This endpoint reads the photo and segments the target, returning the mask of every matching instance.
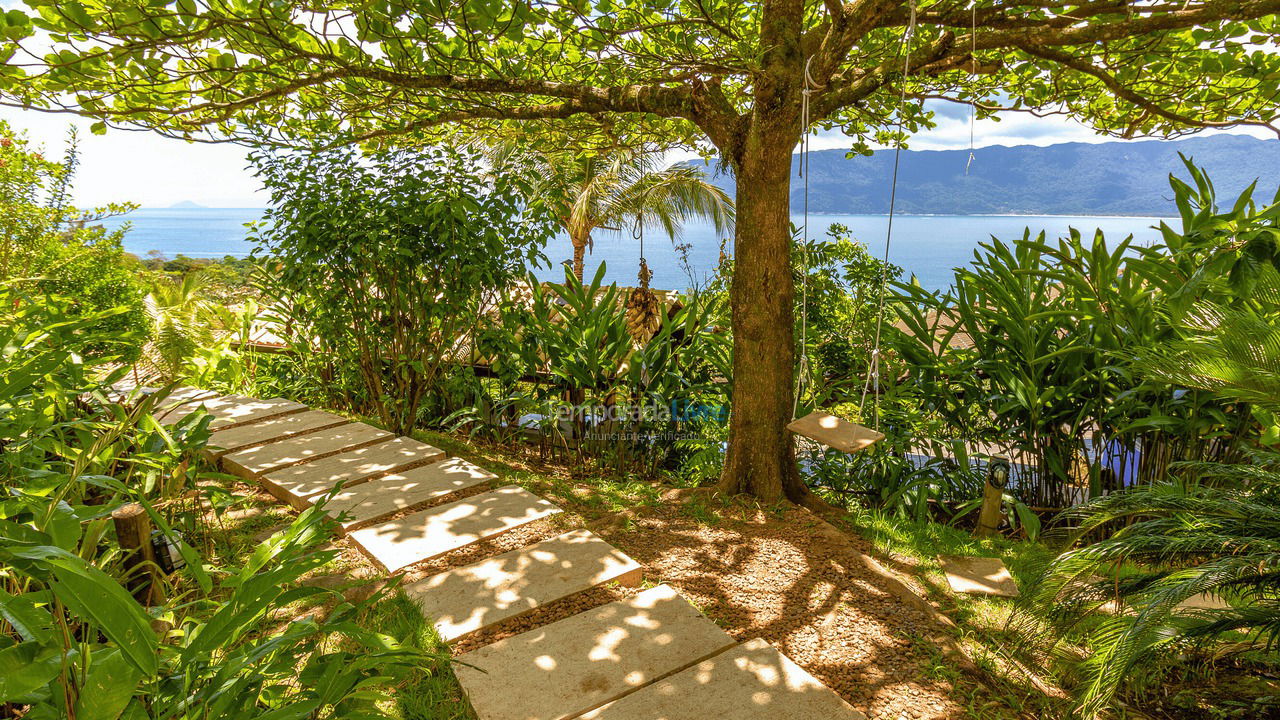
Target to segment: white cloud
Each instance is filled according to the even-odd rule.
[[[1037,117],[1027,113],[1013,112],[1000,113],[997,118],[978,120],[972,127],[968,109],[953,103],[934,101],[929,104],[935,112],[936,127],[911,137],[907,145],[914,150],[951,150],[969,148],[971,133],[974,147],[1027,145],[1044,146],[1072,142],[1095,143],[1123,141],[1111,136],[1101,135],[1081,123],[1063,115]],[[821,132],[811,140],[811,149],[848,149],[852,142],[837,131]],[[1235,134],[1247,134],[1263,138],[1274,138],[1275,134],[1261,128],[1236,128],[1228,130],[1208,131],[1204,133],[1228,132]]]

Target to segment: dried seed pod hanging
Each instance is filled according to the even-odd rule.
[[[648,285],[652,275],[645,260],[641,259],[638,277],[640,285],[632,290],[626,303],[626,321],[628,332],[636,344],[646,344],[657,332],[661,324],[658,298]]]

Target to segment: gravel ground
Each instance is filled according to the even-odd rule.
[[[839,544],[817,531],[819,521],[807,511],[792,507],[770,511],[732,506],[713,525],[700,522],[679,506],[665,505],[643,510],[627,529],[600,528],[602,536],[646,566],[646,580],[670,584],[740,641],[761,636],[872,718],[945,718],[965,716],[962,708],[950,699],[952,687],[944,681],[926,679],[926,658],[909,636],[924,636],[931,620],[884,589],[883,579],[867,570],[855,553],[871,549],[857,537]]]

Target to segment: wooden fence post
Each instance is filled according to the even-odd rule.
[[[129,503],[111,512],[119,544],[124,552],[124,564],[127,571],[129,589],[139,601],[147,605],[158,605],[164,603],[162,573],[157,563],[151,539],[151,521],[144,508],[138,503]]]
[[[993,460],[988,467],[979,519],[974,534],[979,537],[991,536],[997,534],[1003,515],[1003,496],[1009,473],[1009,465],[1007,461],[1001,460]]]

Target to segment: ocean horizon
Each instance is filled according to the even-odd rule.
[[[914,274],[925,289],[942,289],[952,284],[953,268],[969,264],[978,245],[993,236],[1008,241],[1022,236],[1024,229],[1058,238],[1074,227],[1089,237],[1098,229],[1114,242],[1132,234],[1139,245],[1160,240],[1159,223],[1172,218],[1143,216],[981,215],[896,214],[889,260],[904,269],[904,280]],[[143,257],[155,251],[170,259],[179,254],[195,258],[245,257],[253,252],[254,244],[248,240],[246,224],[259,220],[265,208],[142,208],[126,215],[102,222],[111,229],[130,222],[131,227],[124,240],[125,251]],[[732,244],[718,235],[709,223],[690,223],[674,243],[655,229],[647,232],[645,249],[655,288],[681,291],[705,283],[717,267],[722,246],[729,250]],[[640,247],[630,233],[598,232],[594,249],[587,259],[588,277],[603,262],[606,282],[635,285]],[[888,215],[855,215],[810,213],[809,237],[822,237],[832,223],[844,224],[877,258],[883,254]],[[540,280],[562,280],[562,265],[573,253],[567,237],[557,236],[543,249],[550,265],[533,270]],[[687,254],[682,258],[675,244],[688,244]],[[804,218],[793,214],[793,221],[799,226]]]

